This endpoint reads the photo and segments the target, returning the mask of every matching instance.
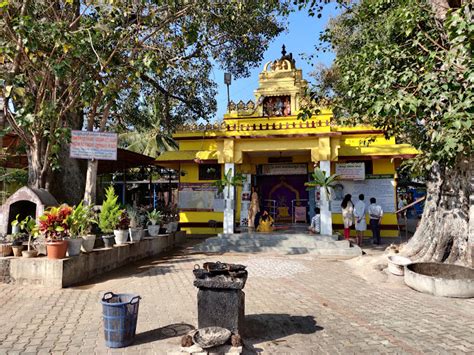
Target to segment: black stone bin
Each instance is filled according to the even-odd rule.
[[[195,265],[193,272],[195,276],[194,286],[199,288],[198,295],[198,328],[215,327],[220,327],[228,329],[234,334],[241,335],[244,329],[245,307],[245,293],[241,290],[244,288],[248,275],[244,265],[220,263],[204,263],[202,269],[199,265]]]

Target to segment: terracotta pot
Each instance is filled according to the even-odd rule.
[[[0,257],[6,257],[11,255],[12,253],[12,244],[10,243],[8,244],[0,244]]]
[[[13,255],[16,257],[20,257],[22,256],[22,252],[24,248],[24,246],[22,245],[15,245],[13,246],[12,247],[13,251]]]
[[[102,237],[104,244],[104,248],[112,248],[114,244],[114,236],[112,235],[104,235]]]
[[[80,236],[79,238],[73,239],[69,239],[68,242],[68,246],[67,250],[68,256],[78,256],[80,253],[83,240]]]
[[[82,251],[88,253],[92,251],[94,247],[94,244],[96,239],[96,235],[92,234],[87,234],[89,235],[82,236],[83,241],[82,246]]]
[[[114,230],[115,242],[116,245],[122,245],[126,243],[128,239],[129,230]]]
[[[35,250],[25,250],[23,251],[22,252],[22,256],[26,258],[33,258],[37,256],[38,254],[39,253]]]
[[[69,243],[65,240],[59,240],[57,241],[49,241],[46,243],[47,249],[47,255],[48,259],[62,259],[66,257],[67,248]]]

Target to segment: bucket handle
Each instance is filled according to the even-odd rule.
[[[138,303],[141,298],[140,296],[134,296],[130,301],[129,303],[132,304]]]
[[[106,292],[103,296],[102,301],[106,301],[111,299],[111,298],[115,296],[116,295],[112,292]],[[107,297],[108,296],[110,297]]]

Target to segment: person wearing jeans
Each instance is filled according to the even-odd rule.
[[[380,226],[381,220],[383,216],[383,211],[381,206],[376,204],[376,199],[371,197],[370,201],[370,205],[368,207],[368,212],[370,220],[370,226],[372,231],[373,237],[373,243],[379,245],[381,244],[380,231]]]

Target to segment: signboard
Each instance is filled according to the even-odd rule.
[[[358,162],[356,163],[336,163],[336,172],[340,179],[351,180],[365,180],[365,164],[362,162]]]
[[[223,193],[217,193],[217,187],[210,184],[194,183],[182,183],[179,185],[178,198],[178,208],[182,211],[207,211],[222,212],[224,209],[224,198]]]
[[[335,213],[341,213],[341,205],[344,194],[352,194],[352,202],[355,204],[358,200],[359,194],[364,194],[365,198],[364,201],[368,207],[370,198],[372,197],[376,198],[377,202],[382,208],[385,213],[392,213],[396,211],[395,198],[395,186],[394,177],[391,175],[368,175],[366,180],[360,181],[348,181],[338,180],[332,192],[331,210]]]
[[[73,130],[71,133],[70,156],[71,158],[84,159],[109,160],[117,160],[117,133],[112,133],[81,131]]]
[[[307,174],[308,170],[307,168],[307,164],[297,164],[279,163],[274,164],[268,164],[262,165],[262,175],[294,175]]]

